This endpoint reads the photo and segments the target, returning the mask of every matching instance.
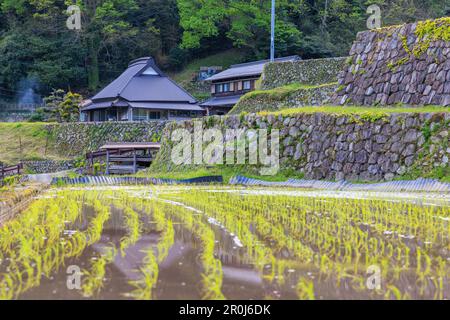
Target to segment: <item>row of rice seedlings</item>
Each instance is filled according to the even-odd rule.
[[[305,247],[299,242],[292,242],[284,235],[279,226],[274,226],[267,224],[267,222],[251,214],[250,207],[245,210],[237,209],[236,204],[225,201],[215,201],[210,193],[199,193],[196,191],[192,191],[187,194],[176,194],[176,199],[188,205],[191,205],[201,210],[222,223],[226,228],[240,239],[247,251],[247,255],[251,257],[257,268],[266,280],[271,284],[275,285],[284,283],[284,276],[287,269],[291,268],[291,264],[287,260],[280,258],[276,258],[276,254],[280,252],[284,248],[287,243],[291,243],[297,250],[292,250],[298,257],[305,254]],[[274,234],[280,236],[279,242]],[[273,227],[276,231],[272,233]],[[172,198],[169,195],[164,197]],[[226,195],[219,194],[221,197]],[[253,231],[258,230],[258,232]]]
[[[112,206],[123,211],[126,234],[120,241],[119,248],[121,256],[125,257],[125,250],[139,240],[141,233],[141,226],[138,213],[133,210],[130,203],[128,203],[127,199],[122,192],[116,193],[113,194],[111,191],[100,191],[101,197],[93,203],[96,203],[94,205],[102,206],[104,211],[101,217],[110,217],[110,207]],[[83,270],[84,279],[82,287],[82,293],[84,297],[92,297],[99,294],[104,285],[104,280],[106,272],[106,266],[114,261],[117,253],[117,249],[113,243],[109,247],[105,248],[105,252],[100,255],[100,257],[94,257],[93,261],[88,269]],[[96,243],[100,238],[102,233],[96,235],[93,239]],[[99,224],[106,221],[99,218],[96,222]],[[101,229],[103,229],[103,224]]]
[[[4,299],[11,299],[17,297],[21,292],[25,292],[31,288],[39,285],[42,273],[47,275],[52,267],[61,265],[62,261],[60,252],[64,252],[64,245],[60,240],[60,235],[64,229],[66,221],[73,221],[80,210],[75,210],[75,214],[66,208],[74,206],[73,202],[68,206],[60,200],[56,200],[49,203],[43,200],[38,200],[25,212],[21,215],[19,219],[13,220],[0,230],[1,233],[0,240],[2,248],[2,261],[7,260],[8,264],[6,268],[6,273],[2,274],[1,289],[1,297]],[[41,256],[43,249],[46,254]],[[61,208],[62,214],[59,213]]]
[[[202,299],[214,300],[225,299],[221,291],[223,275],[221,261],[215,258],[214,252],[215,242],[215,235],[210,226],[204,223],[198,215],[194,215],[192,211],[182,206],[153,199],[146,200],[149,204],[156,222],[162,221],[161,213],[164,213],[167,219],[179,221],[183,227],[192,233],[200,242],[200,255],[199,259],[202,267]],[[166,256],[169,248],[167,243],[158,248],[158,257],[163,251]],[[162,261],[163,254],[157,261]],[[170,235],[171,242],[173,235]]]
[[[358,203],[352,201],[352,205],[347,207],[345,211],[341,211],[337,209],[334,210],[353,219],[352,215],[356,215],[356,218],[347,223],[351,227],[342,236],[334,237],[341,245],[346,245],[348,253],[345,258],[350,262],[352,256],[359,257],[364,254],[366,258],[366,266],[369,264],[379,263],[386,266],[384,270],[388,271],[392,269],[391,275],[384,272],[383,277],[391,276],[394,280],[399,278],[400,272],[410,270],[409,262],[412,249],[416,256],[418,263],[422,260],[420,256],[424,253],[424,261],[426,266],[431,266],[430,247],[425,240],[420,240],[422,233],[419,232],[413,236],[419,240],[415,243],[409,242],[405,242],[402,237],[391,237],[387,236],[394,232],[398,235],[398,231],[386,232],[385,228],[382,233],[371,229],[369,232],[361,232],[356,226],[354,220],[362,216],[358,211]],[[423,215],[423,211],[429,214],[419,221],[427,220],[434,215],[434,211],[444,213],[444,208],[435,209],[415,207],[410,205],[394,206],[384,201],[370,202],[366,208],[367,202],[362,201],[362,207],[361,212],[376,212],[377,215],[381,215],[385,212],[395,211],[401,217],[396,220],[404,220],[404,216],[413,217],[419,215]],[[428,224],[425,235],[439,232],[439,228],[443,229],[439,224]],[[350,238],[346,241],[345,236],[350,234],[356,229],[364,241],[358,241],[358,239]],[[420,281],[425,276],[430,275],[431,268],[425,268],[421,273],[419,269],[417,273]],[[323,225],[323,221],[318,221],[318,223],[308,223],[309,227],[314,229],[315,233]],[[366,222],[363,222],[363,225],[372,226]],[[391,218],[395,223],[395,215]],[[388,227],[393,228],[394,222]],[[338,258],[342,256],[340,251]],[[444,247],[448,244],[444,243]]]
[[[265,272],[267,277],[272,280],[280,278],[283,271],[276,266],[281,266],[283,261],[278,262],[272,254],[271,250],[262,244],[257,244],[259,241],[258,237],[252,233],[248,227],[250,225],[241,222],[235,216],[228,214],[229,210],[221,210],[220,205],[214,206],[214,212],[207,207],[207,205],[212,203],[205,201],[200,201],[197,203],[185,201],[183,193],[176,193],[174,197],[167,193],[162,196],[166,199],[180,201],[186,205],[194,204],[196,208],[201,210],[222,223],[226,228],[234,233],[242,242],[247,251],[247,255],[253,257],[255,262],[262,273]],[[189,199],[192,199],[196,197],[196,192],[192,190],[185,196]],[[188,217],[192,216],[192,212],[188,210],[185,215]],[[210,249],[214,251],[214,246],[211,245]],[[221,271],[216,272],[221,274]],[[272,268],[267,269],[268,266]],[[210,229],[209,225],[207,228]]]
[[[420,284],[419,294],[423,294],[430,280],[435,282],[436,296],[442,296],[448,260],[435,255],[430,249],[448,249],[448,208],[421,207],[406,203],[396,203],[380,200],[362,200],[273,196],[240,196],[229,193],[190,192],[183,194],[177,193],[176,197],[188,205],[193,205],[218,215],[219,220],[226,223],[233,216],[238,215],[245,225],[250,225],[258,232],[269,237],[269,241],[294,249],[294,257],[297,250],[293,244],[299,240],[303,245],[301,251],[307,246],[315,253],[312,260],[312,265],[319,269],[322,276],[335,278],[338,287],[343,279],[350,279],[357,290],[365,289],[365,271],[369,265],[377,264],[382,267],[384,279],[389,283],[394,282],[399,279],[401,273],[410,272],[415,259],[427,266],[416,270],[416,277]],[[226,214],[218,214],[218,207],[227,208]],[[235,222],[235,228],[243,228],[239,224]],[[280,225],[284,226],[285,235],[280,229]],[[389,237],[391,231],[396,237]],[[436,274],[441,275],[436,278],[431,275]],[[439,263],[432,263],[437,258]],[[391,292],[394,285],[390,284]],[[294,242],[286,239],[293,238]]]
[[[126,236],[121,239],[120,244],[120,252],[123,258],[125,255],[125,250],[129,247],[137,242],[141,236],[141,232],[142,226],[140,222],[139,214],[130,206],[125,205],[121,206],[119,205],[119,201],[115,201],[114,204],[117,207],[123,209],[123,214],[125,226],[127,232]]]
[[[393,270],[392,274],[394,278],[398,278],[399,272],[407,270],[402,260],[402,252],[409,253],[409,247],[397,239],[391,241],[373,233],[373,231],[371,236],[369,233],[353,227],[355,221],[345,221],[341,224],[338,219],[335,221],[338,226],[344,226],[338,228],[338,234],[329,234],[331,240],[338,243],[338,248],[345,248],[344,253],[341,250],[330,253],[336,255],[333,262],[335,269],[339,269],[340,273],[339,276],[347,276],[345,268],[341,263],[346,263],[348,264],[355,263],[355,269],[353,279],[360,283],[363,283],[362,279],[354,276],[357,274],[357,262],[361,257],[361,253],[358,249],[364,249],[362,253],[366,258],[366,266],[370,264],[377,263],[384,267],[384,272],[383,276],[386,280],[389,277],[387,271]],[[319,221],[316,223],[309,222],[304,229],[308,229],[308,235],[315,234],[319,239],[326,235],[320,232],[320,227],[324,225],[321,219],[313,218]],[[353,203],[352,206],[341,212],[344,217],[346,216],[351,218],[352,208],[358,209],[358,203]],[[358,236],[362,236],[360,240],[354,238],[345,239],[345,236],[353,234]],[[377,251],[381,251],[370,258],[369,254],[377,253]],[[345,231],[345,226],[351,226]],[[371,204],[371,208],[366,209],[373,209],[374,205]],[[331,231],[336,230],[332,226]],[[406,261],[408,261],[408,255],[406,255]],[[340,212],[339,208],[334,211]],[[337,247],[331,246],[332,250]],[[365,209],[363,204],[362,212]],[[328,251],[327,256],[331,256]],[[319,244],[318,249],[322,248]],[[357,258],[352,260],[353,256]]]
[[[152,216],[156,231],[160,232],[161,234],[160,238],[156,247],[156,255],[152,246],[146,250],[146,254],[143,265],[140,269],[142,276],[141,280],[129,282],[136,289],[132,292],[132,296],[136,299],[141,300],[150,300],[154,297],[153,292],[157,284],[159,272],[159,265],[167,256],[174,242],[174,228],[171,220],[166,219],[164,212],[160,210],[160,208],[152,203],[148,204],[141,202],[141,209]]]
[[[106,271],[106,266],[114,261],[117,253],[115,246],[111,244],[111,246],[104,248],[105,252],[103,252],[99,258],[97,258],[93,261],[89,270],[83,270],[83,283],[81,289],[81,291],[84,297],[92,297],[98,294],[101,290],[103,288]]]
[[[83,251],[101,232],[98,228],[98,223],[92,222],[88,230],[65,237],[63,235],[67,225],[73,224],[80,216],[83,202],[95,201],[95,195],[86,198],[85,193],[60,191],[53,198],[41,199],[34,202],[24,213],[1,229],[0,246],[4,249],[3,256],[7,256],[9,264],[0,279],[0,298],[5,299],[18,298],[20,294],[38,285],[43,275],[49,277],[51,273],[59,269],[63,264],[66,258],[79,256]],[[97,204],[95,221],[106,210]]]

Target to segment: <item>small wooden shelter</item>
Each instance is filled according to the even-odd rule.
[[[106,174],[119,174],[136,173],[139,169],[143,169],[150,166],[150,165],[153,160],[153,154],[160,149],[160,143],[146,142],[139,142],[127,143],[121,142],[123,143],[108,143],[100,148],[100,152],[104,152],[106,156]]]

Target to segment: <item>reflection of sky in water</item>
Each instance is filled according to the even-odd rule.
[[[258,188],[170,186],[162,187],[105,187],[69,188],[75,190],[114,190],[127,191],[131,196],[139,198],[156,198],[160,195],[169,194],[174,195],[172,200],[158,199],[173,205],[182,206],[210,225],[215,234],[215,255],[222,263],[223,278],[222,291],[228,299],[258,299],[267,298],[296,299],[296,285],[300,278],[317,280],[318,270],[313,266],[299,263],[287,252],[281,251],[277,259],[283,259],[289,264],[284,273],[270,281],[265,278],[272,272],[273,265],[269,264],[260,272],[240,239],[226,228],[222,222],[197,209],[176,201],[176,194],[195,188],[213,193],[224,192],[246,195],[278,195],[315,198],[320,197],[317,201],[328,202],[326,198],[335,199],[381,199],[394,202],[405,202],[429,206],[450,206],[450,194],[359,192],[301,190]],[[155,299],[201,299],[201,264],[199,260],[199,242],[181,224],[174,220],[175,242],[169,251],[167,258],[160,264],[158,281],[154,294]],[[151,247],[156,248],[160,235],[146,230],[135,244],[125,250],[125,256],[117,255],[112,263],[107,265],[105,285],[97,299],[128,299],[133,288],[127,282],[139,279],[139,269],[143,264],[144,252]],[[93,258],[100,255],[104,248],[113,242],[117,247],[124,233],[120,210],[112,210],[113,215],[106,225],[102,240],[86,250],[79,259],[72,259],[65,265],[76,264],[88,268]],[[22,298],[27,299],[81,299],[81,294],[66,290],[66,277],[65,270],[61,270],[48,280],[43,280],[41,286],[24,294]],[[344,280],[340,287],[336,287],[336,280],[323,278],[315,284],[316,292],[321,292],[317,298],[336,299],[354,299],[371,298],[368,292],[356,292],[350,288],[351,279]],[[65,233],[68,237],[77,229],[86,228],[85,219],[76,226],[68,226]],[[410,286],[413,280],[404,278],[404,286]],[[383,234],[387,237],[393,236],[391,230],[385,230]],[[448,217],[434,216],[434,218],[449,221]],[[252,244],[256,247],[263,244],[259,241]],[[83,212],[85,218],[90,212]],[[400,238],[410,236],[399,234]],[[145,215],[140,214],[142,221]],[[112,195],[111,200],[117,197]]]

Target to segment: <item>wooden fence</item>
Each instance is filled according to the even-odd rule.
[[[7,176],[18,175],[19,175],[23,169],[23,164],[21,163],[19,164],[14,166],[10,166],[6,167],[2,166],[0,168],[0,185],[4,184],[3,183],[3,181]]]

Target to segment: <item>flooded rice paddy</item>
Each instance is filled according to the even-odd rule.
[[[310,191],[262,188],[184,187],[160,186],[156,187],[106,187],[53,189],[34,201],[23,213],[0,228],[0,299],[388,299],[450,299],[450,195],[435,194],[398,194]]]

